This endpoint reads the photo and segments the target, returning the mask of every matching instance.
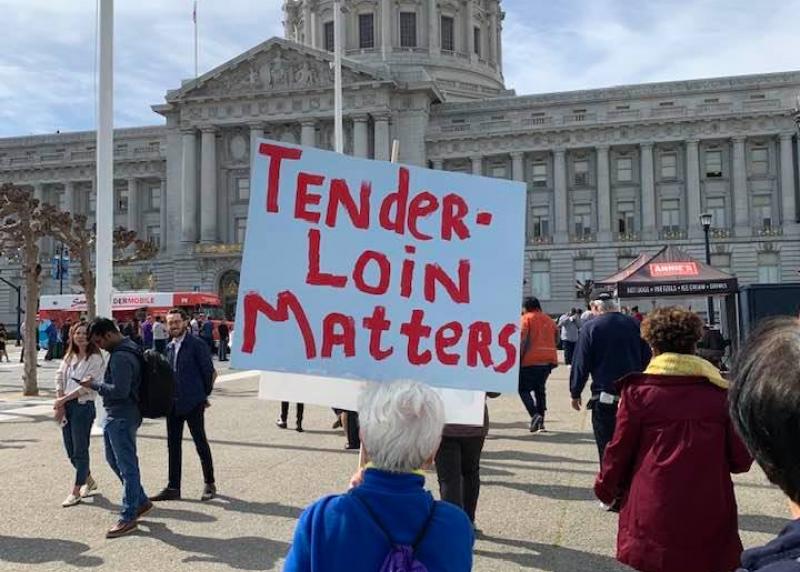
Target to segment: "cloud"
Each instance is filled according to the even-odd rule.
[[[639,83],[786,70],[799,68],[800,36],[794,30],[800,0],[766,0],[759,2],[740,0],[565,0],[547,3],[541,0],[504,0],[504,60],[507,85],[525,94]],[[87,0],[0,0],[0,12],[5,18],[0,43],[0,137],[95,128],[95,2]],[[179,87],[182,79],[193,77],[192,0],[117,0],[115,18],[115,125],[119,127],[162,123],[149,107],[162,101],[167,90]],[[282,36],[281,0],[199,0],[200,72],[206,71],[273,36]]]

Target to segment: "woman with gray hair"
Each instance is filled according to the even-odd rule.
[[[435,500],[424,488],[425,480],[420,469],[433,461],[440,443],[444,421],[444,408],[440,397],[426,385],[409,381],[401,381],[388,384],[372,384],[362,394],[359,403],[362,443],[370,462],[356,486],[349,493],[324,497],[307,508],[301,516],[284,567],[286,572],[375,572],[383,570],[426,570],[430,572],[471,571],[474,536],[470,520],[462,510],[451,504]]]

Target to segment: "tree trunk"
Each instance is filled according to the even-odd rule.
[[[88,320],[90,321],[96,317],[95,277],[91,267],[91,256],[88,248],[80,250],[80,270],[86,302]]]
[[[38,396],[37,369],[38,356],[37,345],[38,338],[37,323],[37,316],[39,293],[39,276],[37,271],[38,259],[38,247],[35,243],[24,246],[25,255],[23,259],[25,266],[24,272],[26,297],[25,308],[24,335],[24,350],[25,354],[23,376],[23,395],[28,396]]]

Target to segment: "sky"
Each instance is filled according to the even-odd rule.
[[[800,34],[796,33],[800,0],[512,0],[503,0],[505,83],[519,94],[543,93],[618,85],[800,69]],[[95,121],[96,0],[0,0],[0,19],[4,27],[0,39],[0,137],[94,129]],[[192,0],[115,0],[115,127],[154,125],[162,122],[149,106],[163,102],[166,91],[180,86],[180,80],[194,76]],[[199,0],[200,72],[208,71],[272,36],[282,36],[281,0]]]

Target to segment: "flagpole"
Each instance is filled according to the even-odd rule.
[[[113,45],[114,7],[113,0],[101,0],[99,16],[99,33],[98,66],[99,72],[98,105],[98,116],[96,142],[96,305],[97,316],[111,318],[111,302],[113,282],[113,250],[112,246],[114,221],[113,210]]]
[[[196,79],[199,75],[198,71],[199,51],[199,36],[198,32],[197,11],[197,7],[198,3],[197,0],[194,0],[193,13],[194,37],[194,75]]]
[[[341,5],[340,0],[334,0],[334,88],[335,92],[334,97],[334,129],[335,151],[338,153],[343,153],[343,131],[342,88],[342,57],[341,50],[342,46],[341,37]]]

